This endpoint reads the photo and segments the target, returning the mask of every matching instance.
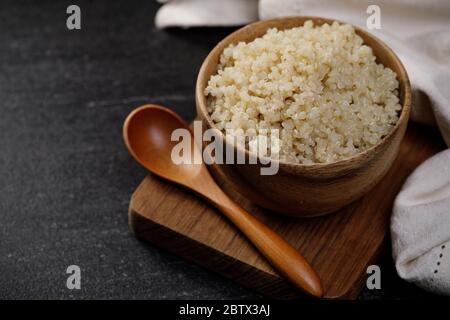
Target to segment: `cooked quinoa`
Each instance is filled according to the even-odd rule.
[[[208,112],[218,128],[224,132],[241,129],[245,132],[253,132],[247,147],[254,152],[255,144],[272,129],[279,129],[280,140],[275,141],[280,153],[272,150],[272,156],[279,156],[281,161],[306,164],[311,163],[328,163],[352,156],[378,143],[393,127],[397,121],[401,109],[398,96],[399,85],[394,72],[381,64],[377,64],[371,48],[364,44],[351,25],[335,23],[315,27],[312,21],[306,21],[303,26],[286,30],[269,29],[264,36],[248,43],[241,42],[227,47],[221,55],[217,73],[210,78],[204,93],[208,101]]]

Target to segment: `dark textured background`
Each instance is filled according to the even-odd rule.
[[[232,29],[176,29],[160,31],[153,27],[153,18],[158,6],[155,1],[0,1],[0,277],[0,298],[21,299],[111,298],[126,299],[229,299],[254,298],[259,296],[209,272],[136,240],[129,231],[127,224],[127,208],[130,195],[146,172],[133,162],[124,149],[121,137],[122,121],[133,108],[147,102],[153,102],[171,107],[189,121],[194,117],[194,85],[199,66],[209,50]],[[387,244],[380,264],[382,271],[382,290],[361,292],[361,299],[384,299],[434,297],[398,279],[395,273]],[[66,7],[74,2],[82,9],[82,31],[66,30]],[[67,265],[78,264],[82,271],[82,290],[70,291],[65,286]]]

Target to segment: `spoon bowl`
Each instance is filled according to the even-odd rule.
[[[132,111],[125,122],[123,129],[124,140],[127,147],[134,158],[144,167],[153,173],[159,176],[184,185],[186,181],[195,177],[201,172],[201,164],[186,163],[174,165],[171,156],[173,149],[178,142],[171,139],[173,132],[178,129],[184,129],[190,132],[188,124],[174,112],[166,108],[155,105],[145,105]],[[199,151],[191,143],[191,155]]]

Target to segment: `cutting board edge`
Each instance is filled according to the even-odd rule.
[[[284,280],[280,277],[272,274],[238,259],[178,232],[146,217],[133,208],[134,199],[139,190],[139,186],[131,197],[128,215],[128,223],[131,231],[138,240],[148,242],[161,249],[166,250],[186,260],[216,273],[264,296],[271,298],[284,299],[305,298],[305,296],[295,290]],[[356,299],[361,289],[361,284],[364,279],[364,273],[359,280],[353,286],[349,286],[346,291],[338,295],[330,296],[325,296],[325,299]],[[253,277],[259,285],[250,284],[248,274],[246,273],[254,273]],[[204,256],[215,256],[216,257],[205,264]],[[183,250],[182,246],[190,248]],[[230,273],[228,269],[236,270]],[[266,286],[269,290],[265,289]]]
[[[264,286],[270,287],[281,287],[280,291],[289,291],[282,294],[282,298],[296,298],[298,295],[289,290],[283,280],[278,277],[263,271],[240,260],[237,260],[226,254],[175,231],[167,228],[153,220],[148,219],[130,207],[129,214],[129,227],[137,239],[150,243],[156,247],[166,250],[186,260],[234,281],[241,285],[258,293],[273,298],[280,297],[279,293],[264,290]],[[259,278],[255,282],[264,284],[262,285],[253,285],[248,282],[240,281],[240,277],[248,277],[248,273],[253,273],[252,277]],[[215,255],[214,259],[205,260],[204,256],[210,256]],[[235,269],[235,272],[229,272],[229,269]],[[166,240],[170,239],[170,245]]]

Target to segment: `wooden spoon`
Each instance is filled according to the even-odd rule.
[[[123,129],[124,141],[131,155],[143,166],[155,175],[176,183],[196,192],[200,196],[207,200],[224,214],[255,246],[267,259],[275,269],[298,288],[311,295],[317,297],[323,297],[323,288],[319,277],[315,271],[303,257],[287,242],[276,233],[254,217],[229,198],[215,182],[204,164],[174,164],[171,158],[172,148],[179,142],[171,141],[171,135],[174,130],[180,128],[189,129],[188,124],[176,114],[168,109],[157,105],[145,105],[131,112],[125,121]],[[200,148],[191,140],[191,152],[201,156]]]

